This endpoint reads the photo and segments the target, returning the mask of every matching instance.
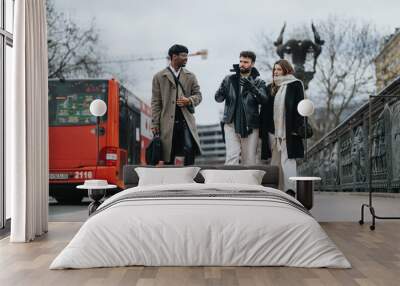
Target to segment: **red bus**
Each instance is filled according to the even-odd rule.
[[[81,201],[85,193],[76,189],[76,185],[82,184],[86,179],[105,179],[111,184],[117,185],[119,189],[123,189],[122,169],[125,164],[145,164],[145,148],[152,137],[150,129],[151,120],[150,107],[132,93],[115,79],[105,80],[98,79],[90,80],[66,80],[50,79],[49,84],[49,184],[50,193],[59,203],[76,203]],[[96,166],[97,153],[96,119],[89,111],[90,103],[96,99],[103,99],[107,105],[107,113],[100,118],[99,139],[99,164]]]

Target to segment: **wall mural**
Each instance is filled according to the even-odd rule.
[[[352,182],[353,170],[351,156],[351,151],[352,139],[349,133],[348,133],[342,138],[340,146],[340,157],[341,171],[341,175],[343,179],[342,182],[344,183],[348,183]]]
[[[334,185],[338,185],[340,181],[339,178],[339,167],[338,146],[338,142],[336,141],[333,145],[330,154],[330,167],[329,165],[330,171],[330,175],[331,183]]]
[[[387,171],[386,150],[385,118],[385,114],[390,113],[390,110],[387,105],[379,116],[377,120],[373,125],[372,130],[371,158],[372,170],[372,174],[375,175],[383,174]]]
[[[354,134],[351,151],[351,156],[352,160],[353,170],[355,177],[354,177],[356,182],[365,182],[367,177],[367,167],[366,165],[367,151],[365,147],[364,137],[363,126],[358,126]]]
[[[321,180],[325,186],[327,183],[327,171],[329,170],[327,164],[328,160],[328,152],[327,148],[325,148],[321,150],[319,155],[318,165],[319,177],[321,177]]]
[[[369,166],[368,165],[368,126],[364,123],[368,122],[368,114],[363,110],[358,113],[353,114],[357,125],[353,126],[346,125],[342,125],[341,129],[335,131],[342,135],[336,136],[330,136],[321,141],[319,146],[314,146],[310,151],[310,158],[313,158],[305,165],[301,164],[299,170],[302,172],[307,170],[309,174],[313,173],[322,179],[319,185],[319,190],[346,190],[350,191],[358,189],[368,191]],[[371,131],[371,156],[372,178],[373,182],[379,182],[381,187],[383,182],[389,189],[379,187],[380,190],[395,191],[400,191],[399,187],[400,181],[400,99],[398,102],[382,101],[380,107],[382,110],[376,118],[374,116]],[[348,132],[342,132],[345,128]],[[360,126],[360,121],[364,122]]]
[[[392,153],[393,155],[391,156],[392,160],[392,172],[393,180],[400,180],[400,125],[400,102],[398,102],[392,106],[392,110],[391,115],[392,113],[391,124],[391,139]]]

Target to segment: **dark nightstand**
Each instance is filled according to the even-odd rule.
[[[100,201],[105,197],[107,188],[108,189],[112,189],[117,187],[116,185],[112,185],[108,184],[106,180],[86,180],[84,184],[82,185],[78,185],[77,188],[80,189],[87,189],[88,191],[88,195],[89,197],[92,201],[88,207],[89,215],[89,216],[94,212],[95,212],[98,207],[101,203]]]
[[[303,204],[303,206],[309,210],[313,207],[313,182],[315,181],[319,181],[322,179],[319,177],[290,177],[289,179],[293,181],[296,181],[296,199]]]

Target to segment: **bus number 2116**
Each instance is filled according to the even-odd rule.
[[[74,178],[77,179],[92,179],[93,176],[91,171],[76,171],[74,174]]]

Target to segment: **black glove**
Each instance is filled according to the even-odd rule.
[[[253,78],[241,78],[240,80],[240,84],[242,87],[246,89],[252,93],[257,94],[259,93],[258,89],[255,84],[255,82]]]

